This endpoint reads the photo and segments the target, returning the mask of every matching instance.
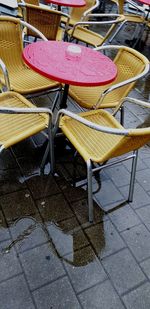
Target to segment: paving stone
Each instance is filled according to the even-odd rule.
[[[31,215],[37,212],[37,210],[35,206],[32,198],[29,191],[27,190],[22,190],[24,191],[20,191],[8,194],[0,197],[0,205],[1,205],[5,215],[7,222],[10,223],[15,220],[22,217]]]
[[[46,233],[44,231],[43,224],[41,223],[39,218],[34,216],[35,217],[29,217],[23,218],[15,223],[15,224],[10,227],[11,234],[14,242],[15,242],[15,246],[18,252],[22,252],[26,250],[30,249],[47,242],[48,240]]]
[[[0,195],[1,195],[17,191],[25,189],[26,186],[24,182],[24,178],[21,175],[19,170],[17,169],[10,169],[8,170],[4,170],[0,171]]]
[[[146,168],[148,169],[141,171],[137,171],[136,176],[136,178],[138,182],[146,191],[150,191],[150,183],[149,181],[150,169]]]
[[[95,286],[79,294],[79,298],[83,308],[86,309],[91,309],[89,308],[96,309],[101,309],[99,308],[106,309],[121,309],[125,308],[111,284],[110,281],[106,280],[104,283],[98,284]]]
[[[145,276],[138,265],[135,260],[132,256],[128,249],[123,249],[123,250],[110,256],[105,258],[102,262],[104,266],[106,271],[109,275],[113,283],[119,294],[122,294],[135,287],[140,284],[142,284],[145,279]]]
[[[139,155],[138,157],[136,171],[138,171],[143,170],[147,168],[147,165],[145,164],[145,160],[146,159],[142,160]],[[123,163],[124,167],[125,166],[129,172],[131,172],[132,160],[133,159],[125,161]]]
[[[35,307],[33,304],[31,296],[24,278],[23,275],[20,275],[16,277],[8,280],[0,284],[0,308],[3,309],[34,309]]]
[[[135,183],[133,198],[133,200],[130,204],[130,206],[134,209],[136,209],[142,206],[144,206],[148,204],[149,204],[150,198],[148,194],[140,185],[141,184]],[[122,193],[126,200],[128,198],[129,186],[125,186],[121,188],[120,189],[121,193]]]
[[[132,226],[140,224],[141,222],[136,214],[129,205],[124,205],[122,208],[118,209],[117,209],[113,212],[109,214],[109,216],[111,220],[116,227],[118,231],[122,231],[131,228]]]
[[[148,282],[141,286],[127,294],[128,295],[123,296],[123,300],[125,304],[127,309],[149,309],[150,307],[150,283]]]
[[[144,224],[145,226],[146,224],[146,226],[150,231],[150,205],[146,205],[148,206],[142,207],[136,210],[136,212],[141,219]]]
[[[101,223],[86,229],[85,232],[88,236],[92,245],[96,251],[98,255],[101,259],[125,247],[125,244],[114,227],[112,223],[108,220],[104,221],[106,222]]]
[[[150,280],[150,258],[148,258],[148,259],[140,263],[141,266],[144,272]]]
[[[130,178],[130,174],[127,170],[123,165],[124,164],[119,164],[115,166],[107,169],[106,168],[106,172],[109,177],[110,178],[111,178],[114,183],[115,183],[116,187],[125,186],[123,185],[128,185],[129,183]],[[122,176],[123,174],[123,178]]]
[[[10,150],[5,150],[2,154],[1,152],[0,161],[0,170],[4,170],[18,167],[16,162]]]
[[[37,309],[46,309],[50,308],[57,309],[79,309],[81,308],[73,290],[67,276],[56,281],[55,282],[45,286],[44,287],[33,292],[33,294],[37,307]]]
[[[77,217],[81,225],[82,224],[86,224],[88,226],[90,225],[88,217],[88,207],[87,200],[83,199],[82,199],[79,201],[75,202],[71,204],[71,206]],[[102,212],[102,210],[99,206],[95,201],[93,201],[94,203],[93,211],[94,215],[94,223],[102,222],[106,220],[107,220],[107,214],[106,216],[103,210]]]
[[[88,245],[88,240],[84,234],[76,219],[74,217],[72,218],[64,221],[58,222],[60,223],[56,225],[52,223],[52,224],[47,226],[50,236],[55,247],[60,256],[63,256],[69,253],[75,254],[73,252],[79,249]]]
[[[141,261],[149,257],[150,257],[150,246],[149,241],[150,237],[150,233],[143,224],[140,224],[140,225],[133,227],[129,230],[122,232],[122,236],[130,249],[135,257],[138,261]]]
[[[4,219],[2,212],[0,210],[0,242],[5,240],[10,239],[10,235],[9,230]]]
[[[49,175],[35,175],[35,176],[30,178],[27,180],[27,184],[29,189],[32,193],[32,195],[35,200],[38,199],[45,197],[49,195],[52,195],[60,192],[59,188],[58,187],[56,182],[55,181],[54,176],[53,178],[51,174]]]
[[[108,210],[108,208],[106,206],[110,204],[111,204],[113,208],[114,205],[117,205],[117,203],[123,200],[123,196],[120,193],[120,192],[115,186],[111,180],[109,180],[105,182],[104,181],[99,192],[95,194],[94,193],[94,197],[99,204],[106,210]],[[93,191],[95,187],[93,185]],[[109,191],[109,195],[108,193]]]
[[[71,209],[68,204],[64,198],[62,194],[58,194],[53,196],[44,198],[38,201],[37,200],[37,205],[41,214],[41,215],[45,222],[49,223],[64,220],[73,217],[74,215]]]
[[[0,281],[2,281],[17,275],[18,274],[22,272],[22,271],[19,260],[18,259],[15,251],[12,245],[13,245],[12,241],[10,239],[9,241],[5,241],[0,243]]]
[[[81,292],[81,291],[94,285],[99,282],[101,282],[106,279],[106,274],[99,260],[98,260],[91,247],[87,247],[82,249],[78,251],[74,252],[74,256],[68,254],[65,258],[64,264],[72,283],[76,292]]]
[[[20,255],[21,262],[28,281],[31,289],[32,290],[39,288],[39,287],[56,279],[65,274],[65,272],[61,263],[57,256],[52,253],[52,248],[50,243],[49,243],[42,245],[35,248],[27,251],[21,254]]]

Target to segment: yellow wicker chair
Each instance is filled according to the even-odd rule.
[[[70,29],[67,32],[70,38],[70,41],[74,40],[79,41],[86,43],[86,45],[90,45],[96,47],[100,46],[106,42],[111,36],[117,26],[124,21],[124,17],[123,15],[115,14],[88,14],[87,17],[88,17],[88,21],[84,21],[78,22]],[[109,26],[104,36],[98,33],[88,29],[87,26],[92,26],[90,25],[95,25],[99,26],[104,25]],[[102,19],[104,18],[106,19],[107,17],[107,20],[102,21],[92,21],[93,16],[94,17],[98,17]]]
[[[28,67],[24,62],[22,58],[23,45],[22,40],[22,26],[29,26],[32,30],[37,31],[38,35],[40,35],[43,40],[48,40],[40,32],[33,27],[24,22],[19,19],[5,16],[0,16],[0,57],[6,65],[7,71],[5,69],[5,80],[0,72],[0,77],[4,86],[7,82],[8,89],[18,92],[24,95],[35,96],[35,95],[52,91],[60,90],[61,88],[60,84],[41,75],[37,73]]]
[[[125,0],[111,0],[112,2],[116,4],[118,9],[117,8],[118,13],[124,15],[125,18],[124,23],[121,24],[116,31],[110,40],[110,43],[113,40],[122,28],[126,22],[130,22],[135,23],[140,26],[141,26],[146,23],[147,23],[145,19],[146,15],[146,14],[145,10],[141,7],[141,8],[138,6],[137,5],[134,1],[130,0],[126,1],[126,2],[131,4],[136,9],[134,14],[133,12],[133,14],[126,11],[125,10],[124,8]],[[137,9],[137,14],[136,12]],[[141,14],[138,14],[139,13]]]
[[[52,111],[47,108],[38,108],[21,95],[17,93],[6,89],[6,92],[0,93],[0,149],[0,153],[6,149],[25,139],[34,135],[46,129],[47,133],[48,141],[48,147],[46,155],[49,153],[50,155],[50,161],[53,167],[54,164],[52,139],[51,135],[52,129]],[[0,58],[0,68],[3,72],[4,65],[3,61]],[[45,160],[43,156],[42,164],[44,164]],[[51,169],[52,173],[54,171]]]
[[[99,6],[99,0],[84,0],[86,1],[86,5],[80,8],[75,8],[77,7],[72,8],[70,14],[69,25],[72,26],[78,22],[80,21],[87,20],[87,15]],[[67,21],[65,17],[62,17],[61,21],[64,23],[68,22]]]
[[[24,20],[36,28],[41,32],[43,33],[45,37],[49,40],[62,40],[65,34],[68,24],[69,20],[69,16],[66,14],[62,12],[39,6],[23,3],[25,4],[20,4],[21,9],[22,7]],[[33,36],[37,38],[38,36],[37,34],[28,28],[27,28],[26,32],[27,36]],[[66,23],[66,27],[60,27],[62,17],[65,17],[67,22]]]
[[[149,62],[147,58],[137,51],[131,48],[124,46],[115,46],[111,45],[107,46],[103,46],[96,49],[97,50],[118,50],[116,57],[114,59],[114,63],[116,64],[118,71],[117,77],[116,77],[115,81],[108,85],[95,87],[85,87],[69,86],[69,94],[76,102],[79,105],[83,108],[89,109],[110,108],[114,108],[118,103],[123,98],[128,95],[134,86],[136,81],[142,77],[146,75],[149,70]],[[123,125],[123,109],[121,109],[121,122]]]
[[[93,211],[92,188],[92,174],[104,168],[121,162],[125,160],[133,158],[128,201],[131,202],[133,197],[134,184],[137,158],[137,150],[150,140],[150,127],[145,128],[125,129],[111,114],[104,110],[89,111],[78,114],[78,115],[66,110],[60,110],[58,118],[55,127],[55,133],[59,125],[64,134],[84,160],[87,166],[88,194],[89,220],[91,223],[93,220]],[[126,100],[150,108],[150,104],[126,97],[121,103]],[[107,163],[108,160],[114,158],[124,155],[133,150],[133,153],[125,157],[116,159],[111,162]],[[118,110],[121,105],[120,103]]]

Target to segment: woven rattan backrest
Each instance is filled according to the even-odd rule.
[[[117,66],[117,70],[118,70],[117,74],[117,78],[115,80],[111,85],[113,85],[127,80],[136,76],[141,73],[144,69],[146,64],[145,63],[145,57],[141,54],[138,52],[134,51],[134,49],[131,49],[127,47],[125,49],[125,47],[121,49],[120,50],[114,60],[114,61]],[[136,82],[133,82],[119,88],[113,91],[113,95],[116,95],[115,101],[120,101],[123,97],[127,96],[129,92],[133,87],[135,83]],[[111,98],[111,93],[107,95],[107,101],[110,96]]]
[[[23,63],[22,56],[22,47],[23,49],[22,42],[21,31],[20,27],[20,23],[19,19],[8,17],[4,17],[0,16],[0,57],[6,65],[10,74],[11,70],[12,71],[21,64]]]
[[[58,30],[60,23],[61,18],[61,14],[58,12],[54,10],[46,10],[37,6],[26,5],[26,21],[43,33],[48,40],[55,40],[57,35]],[[27,34],[35,36],[35,33],[30,30],[28,30]]]
[[[81,20],[82,16],[85,11],[89,9],[93,6],[95,5],[95,0],[86,0],[86,5],[80,8],[72,8],[71,13],[71,19],[75,20],[76,22]]]

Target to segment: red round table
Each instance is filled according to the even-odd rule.
[[[68,94],[69,85],[84,86],[90,87],[103,85],[108,84],[115,79],[117,74],[117,70],[116,66],[111,59],[101,53],[90,48],[75,44],[59,41],[39,41],[34,43],[33,43],[26,46],[23,52],[23,59],[32,69],[46,77],[65,84],[64,94],[62,100],[61,107],[65,108]],[[71,48],[71,51],[67,50]]]

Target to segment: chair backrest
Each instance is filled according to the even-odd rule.
[[[86,5],[84,7],[78,8],[72,8],[70,15],[71,19],[75,21],[73,22],[77,22],[81,20],[84,13],[85,12],[90,9],[92,9],[92,7],[96,4],[96,0],[86,0]]]
[[[50,40],[56,40],[56,38],[61,19],[61,12],[59,12],[55,10],[53,10],[42,8],[39,6],[31,5],[27,4],[24,8],[25,12],[24,13],[24,19],[30,24],[35,27],[44,34],[47,39]],[[31,30],[27,29],[27,35],[36,36]]]
[[[23,48],[22,39],[22,34],[21,29],[20,20],[16,18],[5,16],[0,16],[0,58],[2,59],[6,66],[9,72],[10,73],[14,71],[14,67],[16,69],[21,65],[19,64],[24,65],[24,63],[22,59],[22,52]]]
[[[39,0],[24,0],[24,2],[28,4],[37,5],[38,7],[39,3]]]
[[[120,47],[120,49],[117,54],[114,60],[114,62],[117,66],[117,70],[118,70],[116,79],[112,82],[109,86],[116,85],[116,84],[121,82],[126,81],[131,78],[135,77],[144,71],[145,68],[148,63],[148,59],[143,55],[139,52],[131,48],[123,46],[124,47]],[[107,94],[103,101],[102,101],[104,105],[108,102],[113,105],[114,102],[119,102],[122,98],[126,97],[133,88],[136,82],[137,81],[130,83],[129,83],[116,89],[113,91]],[[103,91],[108,88],[108,86],[103,87],[102,86],[102,91]]]

